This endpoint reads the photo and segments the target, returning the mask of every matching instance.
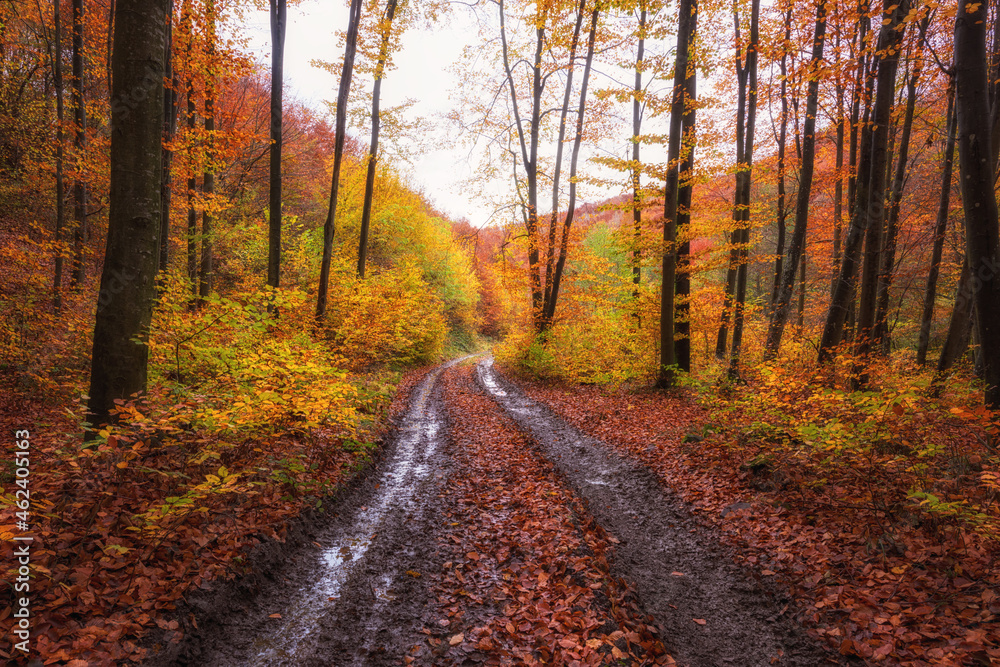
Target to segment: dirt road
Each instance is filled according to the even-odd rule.
[[[794,605],[759,586],[750,575],[732,565],[732,559],[650,472],[613,454],[602,443],[584,435],[527,398],[493,368],[491,359],[459,359],[432,370],[411,394],[408,411],[384,450],[379,467],[337,504],[318,532],[284,554],[284,565],[251,585],[231,590],[196,614],[182,645],[162,653],[152,664],[244,665],[563,664],[803,665],[837,664],[839,657],[822,650],[794,621]]]

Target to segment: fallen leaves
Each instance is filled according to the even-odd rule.
[[[472,384],[469,369],[448,371],[442,376],[455,466],[443,494],[451,508],[438,537],[442,574],[433,589],[445,618],[431,621],[426,644],[414,662],[438,664],[460,662],[468,650],[484,651],[506,664],[555,664],[602,665],[613,659],[633,664],[674,664],[639,609],[630,591],[608,574],[612,541],[600,530],[572,492],[564,486],[551,463],[536,453],[518,429]]]
[[[652,469],[661,481],[675,491],[738,552],[743,563],[789,587],[810,630],[830,644],[834,650],[875,662],[921,667],[943,664],[1000,664],[1000,571],[996,567],[996,550],[978,534],[942,520],[926,521],[897,507],[895,517],[879,514],[878,521],[907,520],[895,526],[891,537],[882,538],[879,525],[861,513],[874,502],[889,504],[888,486],[906,479],[904,473],[866,489],[865,468],[841,467],[850,474],[834,480],[831,469],[815,468],[810,460],[756,461],[773,470],[784,464],[778,477],[784,488],[753,487],[759,481],[746,465],[765,448],[743,438],[739,423],[725,436],[713,436],[691,443],[681,442],[693,423],[708,419],[698,407],[663,394],[606,390],[600,387],[559,387],[520,380],[529,397],[544,404],[573,425],[608,444],[615,451]],[[934,432],[930,418],[908,404],[906,411],[888,406],[888,419],[917,420],[917,428],[931,435],[948,430],[946,419],[974,418],[962,408],[941,416]],[[978,474],[982,491],[995,494],[992,471]],[[957,461],[973,470],[985,460],[975,453]],[[742,511],[724,511],[748,500],[754,500]],[[958,478],[966,490],[974,488],[968,475]],[[805,391],[807,382],[781,389]],[[956,500],[941,493],[942,508]],[[807,401],[803,398],[788,401],[802,408]],[[742,415],[747,424],[762,416]]]

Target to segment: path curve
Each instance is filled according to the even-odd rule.
[[[483,388],[521,428],[531,435],[545,456],[555,463],[576,493],[584,499],[598,524],[619,540],[612,571],[633,584],[647,612],[658,621],[666,647],[679,663],[700,666],[730,665],[752,667],[776,664],[807,667],[837,663],[788,615],[789,600],[776,597],[734,564],[731,558],[695,520],[679,499],[663,487],[652,472],[613,453],[611,448],[566,423],[544,406],[528,399],[522,391],[496,371],[491,357],[478,363],[477,378]]]

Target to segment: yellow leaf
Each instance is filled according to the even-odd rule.
[[[128,467],[128,463],[126,461],[122,461],[118,463],[117,462],[116,467],[120,469],[124,469]]]

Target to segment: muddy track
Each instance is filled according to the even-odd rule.
[[[788,601],[777,598],[732,564],[731,558],[697,525],[680,502],[662,489],[651,473],[614,455],[602,444],[582,434],[530,400],[494,371],[488,358],[475,368],[476,387],[465,369],[467,390],[442,377],[460,358],[432,370],[412,392],[407,413],[387,443],[376,470],[337,501],[319,528],[283,552],[286,565],[222,590],[210,604],[190,605],[197,625],[188,621],[186,639],[148,662],[157,665],[400,665],[407,658],[417,664],[522,664],[518,654],[448,645],[460,628],[482,648],[487,626],[513,628],[504,615],[504,596],[483,588],[483,599],[474,605],[464,590],[457,599],[466,611],[444,614],[443,599],[455,600],[441,587],[463,566],[468,574],[488,562],[493,569],[484,574],[494,581],[506,580],[512,572],[507,548],[498,545],[519,527],[502,525],[507,508],[489,520],[502,534],[487,531],[472,562],[456,535],[476,523],[475,508],[458,490],[475,483],[475,456],[498,457],[492,466],[511,466],[519,451],[532,447],[559,470],[545,499],[565,493],[571,514],[593,522],[620,543],[612,550],[610,574],[630,583],[637,595],[629,596],[638,618],[650,614],[660,630],[656,633],[679,664],[696,666],[817,665],[836,663],[790,618]],[[565,569],[543,548],[536,559],[523,563],[537,579],[538,568]],[[494,448],[501,430],[506,429],[520,439],[512,454]],[[483,397],[478,399],[446,398],[445,387]],[[606,619],[607,600],[583,612]],[[554,635],[526,645],[528,649],[559,641]],[[533,502],[518,480],[506,480],[523,496]],[[648,664],[644,658],[614,664]],[[593,630],[583,630],[582,638],[596,637]],[[609,620],[606,634],[620,626]],[[507,426],[487,416],[492,410]]]
[[[368,479],[337,502],[328,521],[305,546],[288,552],[288,563],[241,598],[224,592],[199,619],[200,629],[191,629],[181,645],[148,662],[158,665],[266,666],[353,665],[395,665],[401,663],[401,648],[419,641],[429,597],[426,584],[406,572],[425,568],[435,546],[427,537],[441,521],[439,504],[432,502],[451,465],[441,446],[447,429],[438,378],[444,370],[462,360],[458,358],[431,371],[413,391],[407,413],[385,447],[379,466]]]
[[[607,446],[569,425],[545,407],[527,398],[519,389],[496,372],[490,358],[478,363],[478,383],[534,439],[544,454],[554,462],[586,504],[599,525],[619,540],[612,572],[633,583],[646,610],[658,621],[665,645],[679,663],[695,666],[735,665],[745,667],[776,664],[810,667],[841,661],[818,645],[789,614],[790,601],[765,588],[737,566],[709,532],[698,525],[681,501],[660,485],[653,473],[614,454]]]

